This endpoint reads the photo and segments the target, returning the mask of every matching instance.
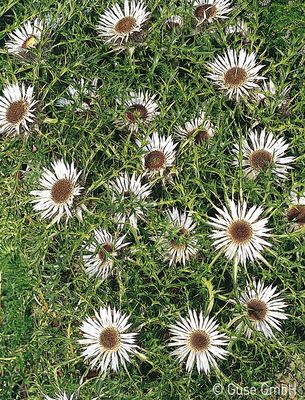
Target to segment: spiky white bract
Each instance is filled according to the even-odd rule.
[[[159,135],[159,132],[155,132],[147,139],[147,143],[142,147],[142,142],[139,140],[136,141],[137,145],[142,148],[143,154],[142,159],[142,167],[146,176],[152,178],[158,175],[163,176],[165,170],[173,166],[175,159],[175,149],[178,143],[174,143],[171,135],[167,137]]]
[[[281,321],[287,319],[288,317],[284,310],[288,306],[276,291],[277,287],[272,285],[268,286],[259,280],[254,282],[248,284],[245,290],[239,300],[240,304],[245,308],[245,313],[244,320],[238,325],[237,330],[245,334],[249,338],[254,331],[260,331],[268,338],[274,337],[273,329],[281,332]]]
[[[107,371],[108,367],[114,371],[118,371],[120,364],[123,365],[130,361],[130,354],[135,353],[137,349],[136,340],[138,333],[131,333],[127,332],[131,325],[128,321],[130,316],[122,313],[114,308],[107,307],[102,308],[98,311],[94,311],[95,317],[87,317],[83,322],[80,328],[84,338],[78,341],[84,347],[82,354],[89,362],[91,367],[98,369],[103,373]]]
[[[34,99],[33,90],[34,88],[30,85],[27,89],[22,82],[21,86],[17,83],[5,87],[0,98],[0,132],[9,135],[19,135],[20,133],[27,135],[30,130],[29,124],[33,123],[35,116],[34,118],[35,104],[38,102]]]
[[[137,228],[138,219],[145,220],[145,216],[143,211],[145,208],[145,202],[151,191],[149,183],[141,184],[142,176],[138,176],[134,173],[130,176],[125,172],[109,183],[109,186],[112,193],[113,202],[117,207],[119,211],[115,214],[115,218],[121,228],[127,221],[133,228]]]
[[[105,11],[100,17],[98,23],[97,30],[104,42],[115,46],[119,46],[127,43],[131,36],[136,33],[141,31],[144,23],[148,20],[150,14],[146,9],[146,7],[142,1],[132,0],[124,0],[124,9],[117,3]]]
[[[121,129],[127,127],[133,133],[138,131],[139,127],[146,126],[153,121],[155,117],[159,114],[159,107],[156,101],[156,94],[152,95],[147,91],[140,90],[137,92],[130,92],[127,99],[124,101],[123,105],[125,110],[124,113],[124,119],[119,119],[117,122],[117,126]],[[121,105],[121,101],[117,102]]]
[[[33,209],[41,213],[42,218],[52,218],[52,223],[59,223],[62,218],[65,217],[66,221],[72,216],[73,211],[78,211],[73,209],[73,203],[75,196],[79,196],[83,188],[77,183],[79,177],[82,171],[77,172],[73,161],[71,164],[65,163],[62,158],[61,160],[55,161],[51,164],[51,170],[45,168],[39,182],[42,190],[34,190],[29,193],[37,198],[31,201],[35,204]]]
[[[193,13],[197,23],[197,26],[207,22],[210,23],[218,19],[223,19],[228,18],[227,14],[232,10],[231,0],[195,0],[197,1],[189,0],[193,5],[194,9]]]
[[[88,84],[82,77],[79,82],[75,85],[68,86],[67,91],[67,98],[63,97],[58,99],[56,103],[57,106],[63,108],[68,107],[74,104],[78,106],[75,111],[78,112],[82,112],[90,110],[92,106],[92,103],[97,96],[97,90],[98,80],[99,79],[95,78]]]
[[[259,75],[259,72],[264,65],[257,65],[256,58],[256,54],[253,52],[249,54],[243,49],[240,50],[238,54],[236,50],[229,49],[222,55],[217,55],[213,62],[208,64],[210,71],[207,75],[221,90],[225,91],[229,98],[236,99],[236,102],[240,98],[249,96],[249,91],[259,87],[257,81],[265,79],[264,77]]]
[[[158,239],[163,251],[164,260],[169,261],[170,266],[178,263],[187,264],[185,263],[195,256],[198,251],[197,240],[192,234],[196,227],[196,222],[193,221],[191,212],[180,212],[175,206],[172,210],[167,210],[168,232]]]
[[[86,273],[90,276],[96,277],[104,280],[112,274],[116,259],[120,251],[130,243],[125,242],[126,235],[116,238],[104,229],[95,229],[94,232],[94,242],[85,248],[84,251],[90,254],[84,254],[83,257],[86,269]]]
[[[270,232],[270,228],[267,228],[268,218],[259,219],[263,212],[263,208],[259,206],[254,206],[249,209],[245,201],[240,202],[236,205],[234,201],[230,200],[228,208],[223,206],[223,209],[216,207],[215,208],[218,213],[215,217],[209,217],[208,224],[213,227],[212,234],[209,236],[214,240],[213,243],[217,250],[223,251],[228,259],[234,259],[236,263],[240,263],[244,266],[248,260],[252,261],[262,258],[262,251],[271,244],[264,239],[271,236]]]
[[[225,32],[225,33],[229,35],[232,34],[238,34],[242,36],[246,36],[249,31],[249,29],[245,21],[239,18],[237,18],[236,22],[233,24],[226,27]]]
[[[295,158],[292,156],[284,156],[289,147],[284,138],[275,139],[272,133],[266,133],[265,128],[260,131],[254,130],[250,132],[250,137],[248,141],[244,136],[241,144],[242,145],[235,143],[233,151],[236,155],[236,160],[232,163],[235,165],[239,165],[239,154],[242,153],[243,157],[242,162],[242,166],[244,169],[245,175],[250,178],[256,178],[259,173],[265,171],[270,167],[273,174],[274,173],[277,179],[286,179],[288,172],[293,168],[290,164],[294,162]]]
[[[195,365],[199,374],[203,372],[208,375],[211,369],[217,367],[217,359],[223,359],[229,355],[228,351],[222,348],[227,346],[229,342],[228,338],[224,333],[220,333],[218,329],[219,325],[214,317],[204,316],[202,312],[198,313],[194,310],[189,310],[188,316],[184,318],[180,316],[180,319],[170,326],[171,341],[168,345],[172,347],[178,347],[171,353],[177,357],[180,363],[186,360],[186,368],[187,372],[191,372]]]
[[[205,113],[202,111],[198,117],[186,122],[184,126],[179,126],[175,128],[175,136],[179,141],[184,141],[192,137],[194,138],[195,143],[200,144],[206,142],[210,138],[214,136],[215,130],[211,121],[207,118]]]
[[[262,91],[260,87],[260,89],[257,93],[253,93],[251,97],[253,101],[262,102],[266,103],[264,104],[268,104],[268,100],[278,98],[279,102],[278,107],[280,108],[287,100],[287,96],[291,88],[289,85],[288,85],[281,89],[273,82],[271,78],[270,77],[269,81],[265,80],[262,83]]]
[[[45,396],[45,400],[76,400],[75,394],[70,395],[70,396],[64,392],[60,392],[62,393],[57,393],[55,398],[52,397],[52,398],[46,395]]]
[[[44,23],[37,18],[33,22],[27,21],[21,26],[9,34],[9,40],[5,43],[6,49],[7,47],[8,52],[22,57],[26,55],[31,48],[35,48],[41,39],[44,27]]]

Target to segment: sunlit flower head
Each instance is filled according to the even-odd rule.
[[[227,347],[229,342],[228,338],[224,333],[220,333],[218,329],[219,325],[214,317],[204,316],[202,312],[198,313],[194,310],[189,310],[188,316],[182,317],[170,326],[171,339],[169,346],[177,348],[172,353],[178,360],[181,363],[186,360],[186,369],[188,373],[196,366],[198,373],[204,372],[205,374],[209,374],[211,368],[217,368],[217,360],[225,359],[229,353],[222,347]]]
[[[179,141],[184,141],[190,138],[193,138],[195,143],[200,145],[207,142],[210,138],[214,136],[215,130],[210,120],[206,117],[204,112],[200,112],[202,113],[196,118],[185,123],[185,125],[179,126],[175,128],[175,136]]]

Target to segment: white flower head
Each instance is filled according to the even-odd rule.
[[[292,156],[284,156],[289,147],[284,138],[276,139],[271,132],[267,134],[264,128],[259,132],[255,130],[250,132],[250,141],[243,137],[241,146],[235,143],[233,151],[238,158],[234,161],[234,165],[239,165],[239,153],[241,152],[243,156],[242,164],[246,176],[250,178],[256,178],[259,173],[265,171],[269,168],[271,168],[272,172],[276,175],[277,179],[287,179],[288,171],[293,168],[289,165],[293,163],[295,158]]]
[[[117,120],[117,126],[121,129],[126,127],[133,133],[138,131],[139,127],[145,126],[152,122],[159,113],[159,107],[156,101],[155,102],[156,94],[152,95],[146,91],[139,90],[138,92],[130,92],[129,97],[123,104],[125,109],[124,116],[124,120]],[[119,104],[122,103],[118,100]]]
[[[125,242],[126,235],[116,238],[113,237],[110,233],[103,229],[95,229],[94,232],[94,242],[85,248],[84,250],[87,254],[84,255],[83,258],[85,265],[87,274],[104,280],[112,274],[115,264],[115,263],[120,251],[130,243]]]
[[[34,210],[40,212],[43,218],[53,218],[52,223],[59,223],[62,218],[65,217],[66,221],[71,217],[74,210],[73,207],[73,202],[75,197],[80,195],[83,188],[77,182],[82,171],[78,172],[74,166],[74,161],[70,164],[66,163],[62,159],[51,163],[52,170],[45,169],[39,181],[42,190],[34,190],[29,193],[37,198],[31,202],[35,203]]]
[[[67,97],[64,97],[57,100],[56,105],[62,108],[68,107],[72,105],[78,105],[75,112],[81,113],[90,110],[92,106],[94,100],[97,96],[97,91],[98,79],[96,78],[92,80],[89,85],[86,82],[82,77],[78,83],[74,86],[75,85],[70,85],[67,89]]]
[[[142,149],[144,154],[142,157],[142,167],[146,175],[150,178],[154,177],[157,175],[163,176],[165,170],[173,166],[175,159],[175,149],[178,143],[174,143],[171,135],[167,137],[159,135],[158,132],[154,132],[148,139],[146,145]],[[139,147],[143,147],[141,141],[137,140],[136,142]]]
[[[194,10],[193,12],[197,25],[198,26],[204,23],[210,23],[218,19],[224,19],[229,17],[227,15],[232,9],[230,0],[197,0],[194,2],[191,0],[191,3],[193,3]]]
[[[181,16],[177,15],[171,15],[166,21],[166,27],[168,31],[172,31],[176,29],[177,30],[181,29],[183,26],[183,19]]]
[[[199,116],[190,121],[186,122],[184,126],[179,126],[175,128],[175,136],[178,140],[182,141],[186,140],[193,136],[195,144],[201,144],[207,142],[210,138],[214,136],[215,130],[210,120],[206,118],[205,112],[201,112]]]
[[[252,284],[248,284],[244,292],[241,296],[239,300],[241,304],[245,309],[245,320],[238,325],[237,330],[242,332],[249,338],[255,330],[260,331],[268,338],[274,337],[273,330],[281,331],[281,321],[288,318],[284,310],[287,306],[278,293],[276,293],[277,287],[275,286],[265,286],[263,282],[254,280]]]
[[[217,217],[210,217],[208,224],[213,227],[212,234],[209,236],[214,240],[213,244],[217,250],[223,251],[228,259],[235,259],[236,262],[245,265],[248,260],[253,261],[262,257],[261,252],[268,246],[272,245],[264,239],[271,236],[270,231],[266,226],[268,218],[259,219],[264,210],[259,206],[254,206],[248,209],[246,202],[240,202],[236,205],[232,199],[229,203],[229,208],[224,207],[223,209],[216,207],[215,208],[218,213]]]
[[[145,208],[145,202],[151,191],[149,183],[141,184],[142,176],[138,176],[134,173],[130,176],[126,172],[110,182],[109,186],[112,193],[113,203],[117,206],[119,211],[116,213],[115,218],[120,227],[127,222],[134,228],[136,229],[138,219],[145,220],[144,210]]]
[[[304,227],[305,225],[305,198],[304,193],[298,193],[294,191],[292,191],[290,195],[290,205],[287,211],[287,216],[288,220],[294,223],[293,228],[296,230]]]
[[[191,212],[181,212],[175,207],[172,209],[167,211],[168,228],[168,232],[160,237],[155,237],[152,239],[159,241],[161,247],[163,251],[164,260],[169,261],[170,266],[179,263],[185,265],[187,261],[194,257],[198,251],[197,239],[193,236],[192,236],[196,227],[196,222],[193,221]]]
[[[253,52],[249,54],[242,48],[238,54],[235,50],[230,49],[222,56],[218,55],[213,62],[208,64],[208,68],[212,71],[206,75],[214,81],[217,86],[227,94],[230,99],[233,98],[237,100],[240,98],[249,96],[249,92],[255,88],[259,88],[257,81],[266,79],[258,74],[263,65],[257,65],[256,60],[256,54]]]
[[[274,99],[277,98],[279,99],[278,108],[280,108],[285,105],[289,103],[288,94],[291,88],[291,87],[287,85],[282,89],[281,89],[275,84],[274,83],[270,77],[269,81],[265,80],[262,83],[262,88],[258,88],[260,89],[250,97],[255,102],[262,102],[266,105],[270,104],[270,99]]]
[[[44,23],[37,18],[33,22],[27,21],[21,26],[9,34],[9,40],[4,43],[9,53],[17,55],[21,57],[26,57],[30,49],[35,48],[41,39],[44,27]]]
[[[104,42],[114,46],[115,47],[125,46],[133,37],[141,32],[145,23],[149,19],[150,13],[146,11],[146,7],[142,1],[132,0],[125,0],[123,10],[118,3],[107,9],[100,17],[97,28],[98,34],[100,35]]]
[[[113,308],[107,307],[103,308],[101,307],[99,311],[95,311],[94,318],[88,317],[84,320],[80,328],[84,337],[78,342],[85,347],[82,353],[86,360],[89,360],[91,368],[98,368],[102,373],[106,372],[109,366],[115,372],[119,370],[120,364],[124,365],[130,361],[130,354],[135,353],[137,349],[136,340],[137,333],[129,333],[128,330],[131,325],[128,321],[130,317]]]
[[[34,88],[30,85],[27,89],[24,84],[19,85],[17,84],[13,84],[5,87],[3,90],[2,96],[0,96],[0,132],[9,135],[18,135],[21,133],[27,135],[30,130],[29,124],[32,124],[34,120],[34,115],[35,105],[38,101],[34,100],[33,90]]]
[[[189,310],[188,316],[184,318],[182,317],[170,326],[171,342],[170,340],[169,346],[178,347],[171,353],[177,357],[180,363],[186,360],[186,368],[187,372],[191,372],[195,365],[199,374],[203,372],[208,375],[212,367],[213,368],[217,367],[217,359],[225,359],[229,353],[222,347],[227,347],[229,341],[227,336],[223,333],[220,333],[218,329],[219,325],[214,317],[204,316],[202,312],[198,313],[194,310]]]

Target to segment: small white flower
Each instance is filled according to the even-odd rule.
[[[167,19],[166,22],[166,26],[167,30],[171,31],[175,29],[181,29],[183,26],[183,19],[181,16],[177,15],[173,15]]]
[[[235,50],[230,49],[222,56],[218,55],[213,62],[208,64],[208,68],[212,71],[206,75],[211,78],[220,89],[225,91],[229,98],[233,98],[237,100],[241,97],[245,96],[249,96],[249,92],[255,88],[260,88],[256,81],[266,79],[258,74],[263,65],[256,65],[256,54],[253,52],[249,54],[242,48],[238,54]]]
[[[45,395],[45,400],[76,400],[75,394],[70,395],[70,396],[68,395],[64,392],[60,393],[57,393],[55,398],[51,398],[51,397]]]
[[[151,191],[149,183],[142,185],[141,180],[142,176],[137,177],[134,172],[131,177],[126,173],[119,175],[115,180],[110,182],[109,186],[112,192],[113,200],[114,204],[118,207],[119,210],[114,217],[121,227],[125,222],[129,222],[132,227],[136,229],[138,218],[145,220],[143,210],[145,207],[145,200],[150,195]]]
[[[227,15],[232,9],[230,0],[197,0],[194,2],[191,0],[191,3],[193,3],[194,10],[193,13],[196,20],[198,26],[205,22],[210,23],[218,19],[224,19],[229,17]]]
[[[270,229],[266,227],[269,218],[259,219],[264,210],[259,206],[254,206],[247,210],[247,202],[241,202],[236,205],[232,199],[229,203],[229,209],[225,207],[222,209],[215,207],[218,214],[216,217],[210,217],[208,224],[213,227],[212,234],[209,236],[214,240],[213,245],[219,250],[225,252],[225,256],[230,260],[234,258],[236,262],[245,265],[247,260],[253,261],[258,258],[262,258],[261,253],[266,246],[271,246],[271,244],[263,239],[271,236]]]
[[[287,101],[287,96],[290,90],[290,86],[286,86],[281,90],[279,90],[279,89],[270,78],[268,83],[267,81],[263,81],[262,86],[263,90],[253,94],[251,97],[253,101],[261,102],[261,101],[265,104],[269,104],[268,101],[271,98],[279,98],[280,100],[279,104],[278,105],[279,108],[284,105]]]
[[[80,81],[76,86],[70,85],[67,89],[68,98],[61,98],[57,100],[56,105],[63,108],[73,105],[77,105],[76,112],[80,112],[79,113],[90,110],[93,101],[97,96],[97,88],[98,80],[96,77],[88,86],[85,81],[82,77]]]
[[[130,0],[124,0],[124,9],[117,3],[105,11],[100,17],[97,29],[99,34],[105,42],[116,46],[125,45],[134,34],[141,32],[144,24],[149,18],[150,14],[146,9],[146,7],[142,1]]]
[[[128,321],[130,317],[113,308],[108,307],[103,308],[101,307],[98,313],[96,310],[94,318],[87,317],[83,322],[80,328],[85,339],[78,340],[80,344],[84,345],[84,349],[82,353],[86,360],[89,360],[91,368],[98,368],[102,373],[106,372],[109,366],[114,371],[118,371],[120,364],[124,365],[128,362],[130,362],[130,358],[129,354],[135,353],[137,348],[136,339],[137,333],[126,333],[131,325]]]
[[[224,359],[228,356],[229,352],[221,347],[227,346],[229,342],[228,338],[225,334],[218,331],[219,323],[213,318],[203,316],[202,312],[198,313],[193,310],[189,310],[189,315],[185,318],[181,317],[174,324],[170,326],[170,333],[172,337],[169,346],[178,347],[171,353],[177,357],[180,363],[186,360],[186,368],[187,372],[191,372],[195,365],[199,374],[202,370],[207,375],[210,371],[211,367],[216,368],[217,366],[217,359]]]
[[[88,246],[84,249],[86,253],[83,257],[86,269],[86,273],[90,276],[94,276],[103,280],[104,280],[112,274],[116,259],[118,257],[119,251],[131,243],[124,242],[126,235],[124,235],[118,238],[114,238],[110,233],[103,229],[95,229],[94,232],[94,243]]]
[[[0,98],[0,133],[5,133],[9,135],[18,135],[21,133],[28,134],[30,129],[28,124],[31,124],[34,120],[34,115],[35,105],[38,101],[34,100],[32,85],[27,88],[22,84],[20,88],[18,84],[13,84],[5,87]]]
[[[30,48],[35,48],[41,39],[44,27],[43,22],[36,18],[33,23],[29,21],[27,21],[20,27],[15,30],[9,34],[9,40],[5,44],[6,47],[9,53],[15,54],[22,57],[26,56]]]
[[[67,221],[72,215],[72,209],[74,198],[75,196],[79,196],[83,188],[78,185],[77,181],[82,171],[78,172],[74,166],[74,163],[68,164],[61,160],[53,162],[51,166],[53,171],[49,170],[45,168],[43,173],[39,181],[42,190],[35,190],[30,192],[30,194],[36,196],[37,198],[31,202],[35,203],[34,210],[40,212],[43,218],[53,218],[52,223],[59,222],[64,215]]]
[[[127,126],[132,133],[137,132],[139,127],[147,125],[152,122],[155,117],[159,114],[158,105],[155,100],[156,95],[150,95],[147,91],[143,91],[139,90],[138,92],[130,92],[129,97],[123,104],[125,109],[123,122],[121,119],[117,121],[117,126],[121,129]],[[121,103],[119,100],[118,102],[120,105]]]
[[[246,36],[249,31],[248,27],[245,21],[239,18],[238,17],[235,23],[235,24],[230,25],[225,28],[225,33],[229,35],[232,34],[239,34],[242,36]]]
[[[196,228],[196,224],[193,220],[190,212],[181,212],[176,208],[167,211],[168,228],[168,232],[160,237],[154,237],[153,239],[159,242],[162,249],[165,261],[169,261],[170,266],[180,262],[185,265],[188,260],[195,256],[198,250],[197,243],[197,239],[191,235]]]
[[[241,304],[245,309],[245,320],[238,325],[237,330],[242,332],[249,338],[254,330],[261,331],[268,338],[272,338],[274,335],[272,330],[273,328],[278,331],[281,331],[280,325],[282,320],[287,319],[287,314],[283,311],[287,306],[286,304],[276,291],[277,287],[275,286],[265,286],[263,282],[254,280],[252,285],[249,283],[239,300]]]
[[[175,136],[179,140],[184,141],[192,137],[193,137],[196,144],[201,144],[207,142],[209,138],[213,137],[215,133],[214,127],[210,121],[206,117],[204,112],[201,112],[200,116],[190,121],[186,122],[184,126],[179,126],[175,128]]]
[[[305,197],[303,192],[303,194],[294,192],[291,192],[290,197],[290,205],[287,211],[287,216],[288,220],[294,222],[294,224],[293,228],[296,230],[304,227],[305,225]]]
[[[149,137],[147,141],[148,142],[143,148],[141,141],[137,140],[136,142],[138,146],[142,148],[144,154],[142,157],[142,167],[146,175],[150,178],[154,177],[157,175],[163,176],[166,169],[171,167],[174,165],[175,157],[175,152],[174,150],[177,145],[178,144],[173,142],[172,136],[165,137],[158,134],[158,132],[154,132],[151,137]]]
[[[285,153],[289,147],[284,138],[276,139],[272,133],[266,134],[265,129],[260,132],[254,130],[250,132],[250,141],[243,137],[241,146],[235,143],[233,151],[236,154],[237,158],[233,163],[233,165],[239,165],[239,153],[241,152],[243,155],[242,165],[246,176],[250,178],[256,178],[259,173],[265,171],[270,167],[272,171],[278,179],[286,179],[288,172],[292,168],[289,164],[293,162],[295,158],[291,156],[285,158]]]

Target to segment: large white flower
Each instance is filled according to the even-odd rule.
[[[59,222],[64,215],[67,221],[72,215],[74,197],[79,196],[83,188],[77,183],[79,177],[82,171],[78,172],[74,166],[74,161],[70,164],[66,163],[62,159],[53,162],[51,166],[53,171],[49,170],[45,168],[39,182],[42,189],[29,192],[37,198],[31,202],[35,203],[34,210],[40,212],[43,218],[53,218],[52,223]]]
[[[128,221],[133,228],[137,228],[137,224],[138,218],[144,220],[145,218],[143,211],[145,207],[145,201],[151,192],[150,185],[149,183],[143,184],[141,182],[142,176],[138,176],[138,178],[134,172],[130,177],[126,172],[119,176],[109,184],[112,194],[114,203],[117,207],[118,211],[115,215],[115,220],[119,223],[120,227]]]
[[[272,329],[279,331],[281,331],[281,321],[288,318],[286,313],[283,311],[287,306],[287,305],[276,291],[278,287],[274,286],[265,286],[263,282],[254,280],[252,284],[248,284],[244,292],[241,296],[239,300],[241,304],[245,309],[245,319],[238,325],[237,330],[243,332],[249,338],[254,330],[263,332],[266,337],[270,338],[274,336]]]
[[[83,258],[85,265],[87,274],[90,276],[95,276],[104,280],[113,273],[113,268],[117,257],[120,250],[127,246],[130,243],[124,242],[126,235],[124,235],[118,238],[114,238],[110,233],[103,229],[96,229],[94,232],[94,243],[93,243],[85,248],[85,252],[90,254],[85,254]]]
[[[155,100],[156,95],[150,95],[147,91],[143,91],[139,90],[138,92],[130,92],[129,97],[124,103],[125,112],[124,113],[124,120],[118,120],[117,123],[118,127],[122,129],[127,126],[131,132],[138,132],[139,127],[147,125],[152,122],[155,117],[159,114],[158,105]],[[122,103],[118,100],[119,104]]]
[[[245,96],[249,96],[249,92],[255,88],[259,88],[257,81],[266,79],[258,74],[263,65],[257,65],[256,60],[256,54],[253,52],[249,54],[242,48],[238,54],[235,50],[230,49],[222,56],[218,55],[213,62],[208,64],[208,68],[212,71],[206,75],[211,78],[220,89],[225,91],[229,97],[237,100],[241,97]]]
[[[80,328],[85,338],[78,341],[85,347],[82,354],[85,358],[89,360],[91,368],[96,368],[105,373],[109,366],[114,371],[118,371],[120,364],[124,365],[128,362],[130,362],[130,358],[129,354],[135,353],[137,348],[136,339],[137,333],[129,333],[127,332],[131,325],[128,321],[130,317],[113,308],[107,307],[103,308],[101,307],[99,311],[95,311],[94,318],[88,317],[83,322]]]
[[[234,162],[234,165],[239,165],[239,153],[241,152],[243,156],[242,165],[246,175],[250,178],[255,178],[261,172],[265,171],[270,167],[272,171],[279,179],[283,179],[287,178],[288,171],[293,168],[289,164],[293,163],[295,158],[293,156],[285,157],[285,153],[289,147],[284,138],[276,139],[271,132],[267,134],[264,128],[259,132],[254,130],[250,132],[250,141],[243,137],[241,146],[235,143],[233,152],[236,154],[237,158]]]
[[[227,346],[229,341],[226,335],[218,331],[219,323],[213,318],[203,316],[202,312],[198,313],[193,310],[189,310],[189,315],[185,318],[181,317],[174,324],[170,326],[171,341],[168,346],[177,347],[172,353],[173,355],[177,356],[179,362],[186,360],[186,370],[190,373],[195,365],[196,365],[198,372],[204,371],[205,374],[209,374],[211,367],[217,367],[217,359],[223,359],[228,355],[228,351],[221,347]]]
[[[100,17],[97,28],[99,34],[105,42],[116,46],[126,43],[132,35],[141,31],[144,23],[148,20],[150,13],[146,11],[146,7],[142,1],[130,0],[124,0],[124,9],[117,3],[105,11]]]
[[[18,84],[13,84],[5,87],[0,98],[0,133],[5,133],[9,135],[28,134],[29,130],[29,126],[34,120],[34,113],[36,101],[34,99],[32,85],[27,88],[22,84],[20,88]]]
[[[197,26],[205,22],[212,22],[217,19],[223,19],[228,18],[227,14],[232,10],[231,4],[231,0],[197,0],[194,2],[191,0],[191,4],[192,2],[194,7],[193,13],[197,23]]]
[[[186,122],[184,126],[179,126],[175,128],[175,135],[177,139],[183,141],[193,137],[196,144],[201,144],[207,142],[210,138],[214,136],[215,130],[210,120],[206,118],[205,112],[201,112],[198,117],[190,121]]]
[[[196,227],[196,222],[193,221],[191,212],[180,212],[175,206],[173,209],[167,211],[168,231],[160,237],[152,238],[160,243],[164,259],[169,262],[170,266],[177,263],[182,263],[184,266],[188,260],[195,256],[198,250],[197,243],[197,239],[192,234]]]
[[[229,208],[224,207],[223,209],[216,207],[215,208],[218,213],[217,217],[210,217],[208,224],[213,227],[212,234],[209,236],[214,240],[213,244],[217,250],[223,251],[228,259],[235,259],[237,263],[241,262],[244,266],[247,260],[253,261],[258,258],[262,258],[261,253],[266,246],[272,245],[263,238],[271,237],[270,230],[267,226],[268,218],[259,219],[264,210],[259,206],[253,206],[248,211],[247,202],[241,202],[236,205],[232,199],[229,203]]]
[[[43,32],[44,26],[43,22],[36,18],[33,22],[27,21],[20,27],[15,30],[9,34],[9,40],[5,44],[6,47],[9,53],[15,54],[19,56],[25,56],[30,49],[36,47],[40,40]]]
[[[154,132],[151,137],[147,138],[147,143],[143,148],[142,146],[142,142],[138,140],[136,142],[138,146],[142,148],[143,152],[142,161],[142,166],[144,171],[147,176],[151,178],[157,175],[163,176],[166,169],[171,167],[174,165],[175,157],[175,149],[178,144],[173,142],[172,136],[165,137],[158,134],[158,132]]]

